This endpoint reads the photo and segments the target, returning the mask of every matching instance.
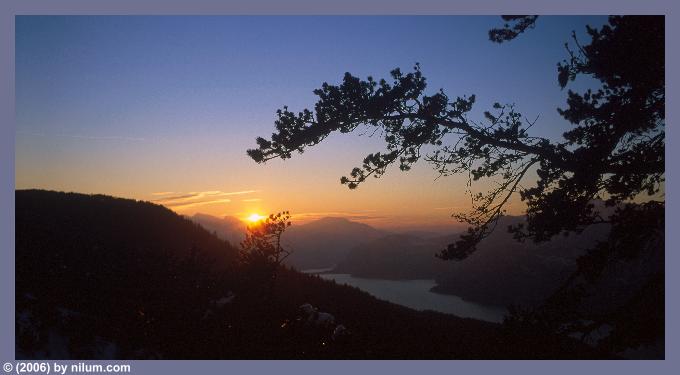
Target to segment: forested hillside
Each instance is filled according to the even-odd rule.
[[[272,294],[262,294],[260,286],[236,261],[236,249],[198,226],[163,207],[148,203],[104,196],[31,190],[16,192],[16,355],[18,359],[39,358],[210,359],[283,358],[441,358],[591,358],[602,355],[575,341],[554,336],[516,331],[499,325],[432,312],[420,312],[379,300],[359,290],[286,269],[282,269]],[[333,318],[333,325],[319,325],[305,318],[299,307],[307,302]],[[345,331],[336,333],[341,324]]]

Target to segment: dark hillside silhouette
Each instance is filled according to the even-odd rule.
[[[182,335],[190,348],[193,340],[201,340],[193,332],[207,302],[222,293],[220,286],[233,275],[236,258],[236,249],[215,237],[198,225],[180,217],[167,208],[149,203],[100,195],[89,195],[33,190],[16,191],[16,285],[17,307],[17,357],[59,357],[65,355],[76,358],[107,356],[134,358],[152,358],[158,355],[173,356],[173,335]]]
[[[58,358],[179,359],[291,359],[330,358],[347,359],[558,358],[593,358],[607,356],[571,339],[548,334],[510,332],[500,329],[499,325],[432,312],[420,312],[379,300],[362,291],[283,268],[278,271],[275,298],[263,298],[253,290],[246,274],[235,261],[235,249],[198,226],[162,207],[149,203],[103,196],[31,190],[16,192],[16,346],[18,359]],[[335,317],[348,330],[344,336],[334,338],[328,330],[301,321],[299,306],[309,302]]]
[[[29,236],[22,236],[20,240],[41,241],[41,235],[63,243],[76,244],[80,247],[92,246],[97,249],[102,248],[101,252],[119,251],[123,248],[131,250],[140,249],[165,253],[172,256],[184,256],[191,247],[200,248],[205,254],[215,258],[215,265],[226,265],[236,258],[235,248],[220,240],[198,225],[188,220],[179,218],[174,212],[162,206],[146,202],[118,198],[102,195],[91,195],[35,190],[21,190],[16,192],[16,222],[18,235],[30,228],[43,228],[42,232]]]

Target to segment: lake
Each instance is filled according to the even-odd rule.
[[[493,322],[501,322],[507,310],[503,307],[495,306],[488,306],[466,301],[458,296],[433,293],[429,290],[436,285],[435,280],[398,280],[370,279],[354,277],[348,274],[338,274],[320,273],[319,276],[328,280],[335,280],[336,283],[349,285],[363,290],[378,298],[418,310],[429,310],[452,314],[460,317],[471,318]],[[315,270],[307,270],[307,273],[316,273]]]

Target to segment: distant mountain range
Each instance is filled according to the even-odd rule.
[[[388,234],[388,232],[382,231],[365,224],[351,221],[345,218],[335,217],[327,217],[300,225],[293,225],[285,231],[282,242],[285,248],[292,250],[292,254],[286,260],[287,264],[299,270],[332,268],[345,259],[350,251],[359,244],[376,240]],[[236,246],[245,238],[246,226],[240,219],[228,216],[220,218],[204,214],[196,214],[189,218],[198,223],[221,238],[228,241]]]
[[[533,305],[541,301],[553,292],[574,269],[576,258],[600,239],[604,238],[608,231],[606,226],[593,227],[581,234],[557,238],[552,241],[537,245],[530,242],[521,243],[514,241],[504,228],[525,219],[521,217],[502,217],[497,230],[481,243],[477,252],[462,262],[444,261],[436,258],[435,254],[457,239],[458,233],[443,236],[425,232],[392,233],[374,228],[369,225],[337,217],[328,217],[301,225],[292,225],[284,235],[283,244],[294,253],[287,259],[287,264],[299,270],[318,269],[332,269],[332,273],[347,273],[358,277],[384,279],[435,279],[438,285],[432,290],[439,293],[453,294],[468,300],[491,305],[503,305],[516,304]],[[245,232],[245,224],[234,217],[219,218],[198,213],[191,218],[222,238],[236,244],[241,241]]]
[[[235,217],[230,216],[218,217],[201,213],[197,213],[189,218],[189,219],[199,224],[209,231],[213,233],[218,237],[231,243],[235,247],[239,246],[240,242],[244,240],[246,231],[246,224],[242,221]]]
[[[294,251],[291,256],[287,259],[288,263],[299,270],[334,267],[346,258],[350,251],[358,245],[384,237],[388,233],[372,227],[366,224],[354,222],[344,218],[328,217],[297,226],[293,225],[285,234],[284,244]]]
[[[403,234],[388,236],[364,243],[352,249],[345,260],[339,263],[333,272],[346,273],[365,278],[402,279],[435,279],[438,285],[432,291],[456,295],[467,300],[494,305],[506,305],[515,304],[532,305],[540,302],[551,294],[575,268],[576,258],[597,241],[604,238],[608,232],[607,226],[592,227],[581,234],[555,238],[551,241],[537,245],[530,242],[521,243],[514,240],[505,229],[508,225],[523,221],[524,217],[503,217],[500,222],[497,230],[482,242],[475,253],[463,261],[443,261],[433,256],[458,238],[458,234],[429,238]]]

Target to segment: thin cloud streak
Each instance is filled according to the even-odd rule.
[[[232,201],[229,199],[216,199],[214,200],[199,201],[197,202],[183,203],[165,204],[164,206],[168,207],[172,207],[174,209],[183,209],[196,206],[203,205],[223,203],[228,203]]]
[[[253,193],[260,192],[260,190],[245,190],[243,191],[228,192],[218,191],[189,192],[187,193],[177,193],[181,195],[179,195],[168,197],[164,197],[153,200],[153,202],[157,202],[161,204],[174,202],[181,201],[185,201],[204,198],[207,197],[223,197],[237,195],[249,194]]]
[[[150,194],[154,196],[160,196],[174,194],[178,194],[175,192],[154,192]]]
[[[154,200],[156,202],[167,202],[182,201],[187,199],[191,199],[197,197],[201,197],[203,196],[195,193],[190,193],[188,194],[179,195],[168,197],[162,198]]]
[[[153,195],[159,195],[162,197],[150,201],[173,209],[180,210],[196,206],[203,205],[223,203],[227,203],[231,202],[231,199],[225,197],[255,193],[261,190],[248,190],[228,192],[217,190],[212,191],[192,192],[185,193],[171,192],[164,192],[152,194]],[[176,195],[165,197],[161,195],[168,195],[165,193],[176,194]]]
[[[261,192],[261,190],[247,190],[243,191],[231,192],[225,193],[221,193],[221,195],[237,195],[248,194],[252,193]]]

